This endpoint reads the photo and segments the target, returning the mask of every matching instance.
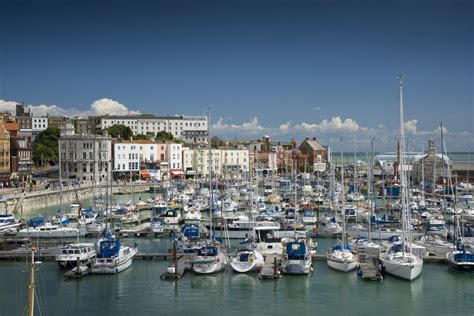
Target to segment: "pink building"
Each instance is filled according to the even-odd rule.
[[[167,144],[164,142],[158,142],[156,143],[157,147],[157,161],[163,162],[167,162]]]

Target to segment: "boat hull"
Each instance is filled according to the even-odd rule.
[[[133,257],[136,255],[136,250],[130,247],[130,252],[122,258],[120,258],[113,262],[109,263],[94,263],[91,268],[91,273],[96,274],[114,274],[119,273],[125,270],[131,266],[133,261]]]
[[[241,273],[245,273],[254,271],[258,271],[262,269],[264,265],[264,259],[262,255],[258,253],[255,253],[255,259],[252,261],[240,261],[236,259],[240,256],[239,255],[231,261],[230,265],[235,272]]]
[[[313,269],[312,267],[312,263],[311,259],[307,260],[283,260],[281,264],[282,272],[285,274],[295,274],[299,275],[304,274],[302,275],[311,273]]]
[[[406,254],[407,258],[410,257],[413,262],[408,262],[407,260],[403,261],[404,260],[392,260],[388,259],[381,255],[381,259],[384,271],[394,276],[410,281],[415,279],[421,275],[423,266],[423,261],[419,258],[417,258],[412,255]]]
[[[357,260],[347,261],[343,261],[335,260],[331,258],[327,257],[327,263],[329,267],[335,270],[343,272],[349,272],[355,269],[356,269],[358,262]]]

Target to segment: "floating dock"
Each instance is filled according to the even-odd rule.
[[[368,257],[364,249],[360,249],[358,253],[359,262],[359,266],[357,272],[358,275],[363,279],[375,281],[383,281],[383,276],[381,270],[380,272],[379,258],[375,257]]]
[[[259,274],[259,278],[262,279],[276,279],[280,277],[281,277],[281,266],[280,268],[281,260],[281,255],[266,255],[265,258],[264,266]]]

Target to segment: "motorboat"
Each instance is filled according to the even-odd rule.
[[[61,247],[61,254],[56,255],[55,259],[58,264],[60,268],[72,268],[76,266],[79,261],[79,265],[90,265],[93,261],[96,255],[96,251],[93,243],[74,243]]]
[[[422,237],[414,243],[424,246],[427,250],[430,255],[441,256],[445,256],[451,251],[455,250],[457,248],[453,244],[448,242],[444,240],[438,235],[427,235]]]
[[[306,208],[308,209],[304,209],[302,221],[303,221],[303,224],[308,225],[314,225],[317,221],[316,213],[314,209],[310,208]]]
[[[281,263],[281,269],[284,274],[307,274],[311,273],[313,269],[312,264],[312,257],[309,249],[306,243],[306,239],[302,238],[298,239],[284,239],[283,242],[284,247],[283,256]]]
[[[81,237],[85,236],[85,230],[72,227],[56,225],[48,222],[43,225],[34,227],[29,227],[19,230],[16,236],[22,238],[26,237],[33,238],[72,238]]]
[[[449,269],[459,272],[471,273],[474,272],[474,254],[466,250],[464,244],[458,243],[456,250],[451,251],[446,255],[448,262]]]
[[[94,274],[115,274],[125,270],[132,265],[133,257],[137,254],[137,249],[122,245],[120,240],[116,239],[110,230],[105,233],[105,238],[100,239],[98,243],[99,245],[97,255],[92,264],[91,271]]]

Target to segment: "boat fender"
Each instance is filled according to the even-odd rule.
[[[313,233],[314,233],[318,234],[319,230],[320,229],[316,226],[314,226],[313,229]]]

